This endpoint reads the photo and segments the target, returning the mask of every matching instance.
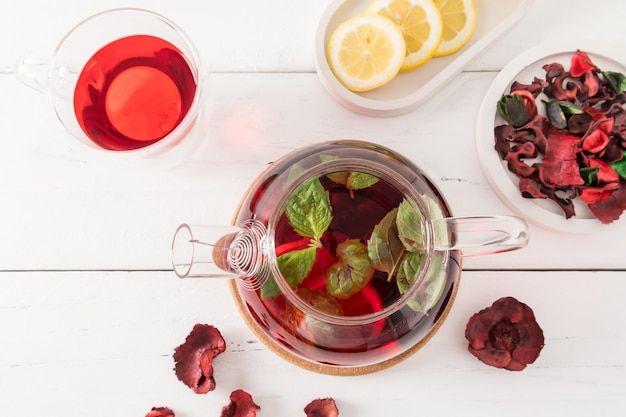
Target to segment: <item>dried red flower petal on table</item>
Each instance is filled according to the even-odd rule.
[[[225,351],[225,342],[221,334],[218,329],[210,325],[204,324],[196,324],[186,339],[184,343],[175,348],[173,356],[175,363],[175,373],[179,380],[188,386],[195,392],[199,394],[204,394],[215,389],[216,384],[213,374],[213,360],[216,356]]]
[[[333,398],[325,398],[323,399],[318,399],[314,400],[307,405],[304,409],[307,417],[336,417],[340,414]]]
[[[151,410],[145,417],[175,417],[174,413],[170,408],[166,407],[153,407]]]
[[[513,371],[520,371],[537,359],[544,345],[544,334],[536,321],[532,308],[512,297],[504,297],[497,300],[490,306],[473,315],[468,322],[466,327],[465,336],[469,343],[468,350],[481,361],[488,365]]]
[[[256,404],[255,404],[250,394],[243,390],[239,389],[234,391],[230,394],[230,403],[222,408],[220,417],[255,417],[257,412],[262,409]]]

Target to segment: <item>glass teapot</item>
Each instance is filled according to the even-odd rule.
[[[462,257],[509,251],[524,247],[528,241],[528,227],[522,219],[506,216],[453,217],[442,194],[424,172],[410,161],[391,150],[376,144],[358,141],[332,141],[301,148],[281,158],[260,175],[243,198],[232,227],[181,225],[175,233],[172,249],[173,268],[178,277],[232,277],[231,288],[241,313],[257,336],[276,353],[306,368],[329,374],[365,373],[393,365],[418,349],[437,331],[452,305],[459,283]]]

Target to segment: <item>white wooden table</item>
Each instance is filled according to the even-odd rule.
[[[302,145],[333,139],[351,138],[375,141],[403,153],[429,172],[457,215],[512,214],[487,183],[476,156],[474,134],[476,113],[487,88],[505,64],[525,49],[545,41],[567,37],[616,42],[626,37],[623,21],[626,6],[621,0],[567,1],[536,0],[529,13],[426,104],[405,115],[383,119],[358,115],[336,103],[324,90],[313,68],[313,37],[318,20],[329,1],[298,0],[120,1],[35,0],[3,3],[0,18],[0,133],[0,409],[3,416],[65,415],[74,416],[144,416],[152,406],[168,405],[181,417],[218,415],[230,392],[240,387],[251,393],[265,416],[303,415],[303,407],[316,397],[334,397],[343,416],[419,415],[512,416],[541,415],[614,416],[626,413],[626,337],[624,227],[615,227],[594,235],[556,233],[531,224],[531,243],[522,251],[465,260],[459,295],[445,324],[428,345],[400,364],[384,371],[359,377],[338,377],[311,373],[278,358],[256,339],[236,312],[225,281],[177,280],[169,267],[171,236],[180,222],[227,224],[247,186],[271,161]],[[49,54],[66,31],[81,19],[102,10],[120,6],[144,7],[165,15],[183,27],[195,43],[211,76],[211,122],[205,145],[181,164],[163,157],[158,164],[111,164],[88,157],[54,121],[44,96],[20,83],[10,72],[18,57],[28,53]],[[508,294],[532,306],[547,340],[539,359],[525,371],[514,373],[485,366],[467,352],[463,329],[470,315]],[[228,350],[215,361],[217,390],[198,396],[174,377],[172,353],[196,323],[211,323],[223,332]]]

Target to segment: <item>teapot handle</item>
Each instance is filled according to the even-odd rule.
[[[451,217],[432,220],[435,238],[435,250],[460,250],[463,257],[484,255],[505,252],[525,247],[528,243],[529,237],[529,229],[527,223],[518,216],[497,216]]]

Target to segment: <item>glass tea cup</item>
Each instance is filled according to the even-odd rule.
[[[511,216],[454,217],[440,191],[421,169],[399,154],[376,144],[357,141],[335,141],[301,148],[273,163],[255,182],[243,198],[233,226],[229,228],[181,225],[175,234],[172,249],[173,269],[179,277],[231,277],[231,288],[240,311],[252,329],[272,350],[304,367],[328,374],[350,374],[371,372],[396,363],[425,344],[442,324],[454,300],[460,279],[462,257],[484,255],[523,248],[528,242],[528,228],[524,220]]]
[[[175,147],[187,137],[201,135],[202,118],[206,109],[205,101],[207,77],[203,74],[199,56],[193,44],[180,28],[163,16],[147,10],[131,8],[122,8],[104,11],[85,19],[69,31],[57,46],[51,59],[31,55],[23,57],[16,67],[16,75],[25,84],[47,94],[52,111],[62,126],[89,149],[141,157],[158,155]]]

